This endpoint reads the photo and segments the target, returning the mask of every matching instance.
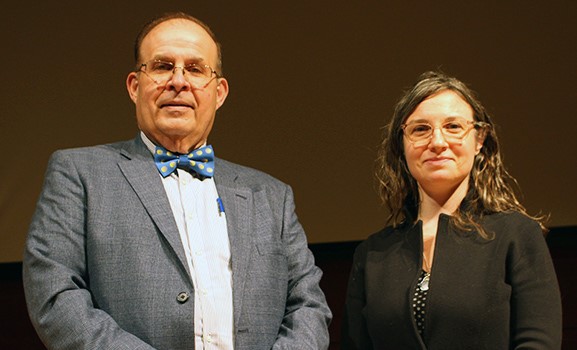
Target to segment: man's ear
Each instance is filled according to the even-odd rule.
[[[224,78],[216,78],[218,79],[217,83],[216,102],[216,107],[217,109],[221,107],[224,103],[228,95],[229,90],[229,86],[227,80]]]
[[[137,94],[139,83],[138,79],[137,74],[136,72],[130,72],[127,77],[126,81],[126,85],[128,93],[133,102],[136,103],[137,99]]]

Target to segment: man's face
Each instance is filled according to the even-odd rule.
[[[143,72],[131,72],[127,78],[127,89],[136,106],[136,117],[139,128],[153,141],[174,152],[185,153],[204,144],[212,128],[216,111],[224,102],[228,93],[228,82],[223,78],[216,78],[215,74],[205,87],[197,88],[190,84],[183,69],[176,68],[168,81],[157,83],[148,75]],[[183,19],[172,19],[160,24],[147,34],[142,42],[140,50],[141,63],[159,60],[170,62],[179,68],[191,63],[208,65],[216,70],[218,57],[216,44],[205,30],[194,22]]]

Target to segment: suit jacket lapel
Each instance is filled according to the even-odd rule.
[[[240,313],[242,309],[242,303],[245,286],[244,285],[246,275],[253,242],[250,229],[252,220],[251,209],[254,205],[252,192],[249,188],[240,186],[236,183],[238,175],[228,165],[217,159],[215,166],[215,182],[218,193],[223,202],[225,209],[227,224],[227,228],[230,244],[232,266],[233,286],[234,323],[238,324]]]
[[[121,150],[121,154],[128,160],[119,162],[119,166],[121,171],[137,194],[148,213],[178,258],[182,268],[187,272],[187,276],[191,276],[187,264],[184,250],[171,208],[161,180],[152,160],[152,157],[149,151],[138,136],[130,146],[125,149]]]
[[[237,183],[238,175],[228,163],[217,158],[215,168],[216,168],[215,181],[218,193],[224,203],[231,254],[233,283],[234,323],[238,324],[242,307],[243,296],[245,288],[244,283],[248,268],[249,260],[253,246],[252,232],[253,192],[247,187],[243,187]],[[120,152],[128,160],[119,162],[120,169],[137,194],[152,219],[178,258],[182,268],[190,275],[184,251],[170,205],[160,178],[152,160],[151,154],[138,136],[131,145]]]

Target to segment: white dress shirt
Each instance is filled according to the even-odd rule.
[[[194,287],[194,318],[195,348],[209,350],[233,349],[234,339],[232,289],[232,278],[230,244],[227,231],[226,218],[225,214],[218,205],[219,198],[213,178],[198,179],[185,170],[178,169],[164,179],[160,174],[180,235]],[[142,139],[150,151],[154,153],[155,145],[141,132]]]

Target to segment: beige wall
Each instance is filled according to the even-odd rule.
[[[224,46],[224,69],[232,90],[228,100],[220,111],[211,139],[218,156],[267,171],[292,185],[297,199],[297,211],[312,243],[362,239],[383,226],[385,215],[373,191],[372,166],[381,130],[403,88],[411,84],[420,72],[438,67],[472,85],[498,124],[506,163],[524,190],[523,201],[531,212],[551,213],[551,226],[577,225],[577,136],[577,24],[577,3],[573,1],[533,1],[483,2],[381,1],[173,1],[111,1],[107,4],[85,1],[11,2],[0,11],[1,54],[0,93],[0,145],[5,157],[0,174],[0,262],[20,261],[27,228],[39,192],[48,157],[55,149],[104,143],[135,136],[133,106],[124,89],[124,78],[132,66],[132,40],[141,25],[156,13],[178,9],[189,11],[211,25]]]

